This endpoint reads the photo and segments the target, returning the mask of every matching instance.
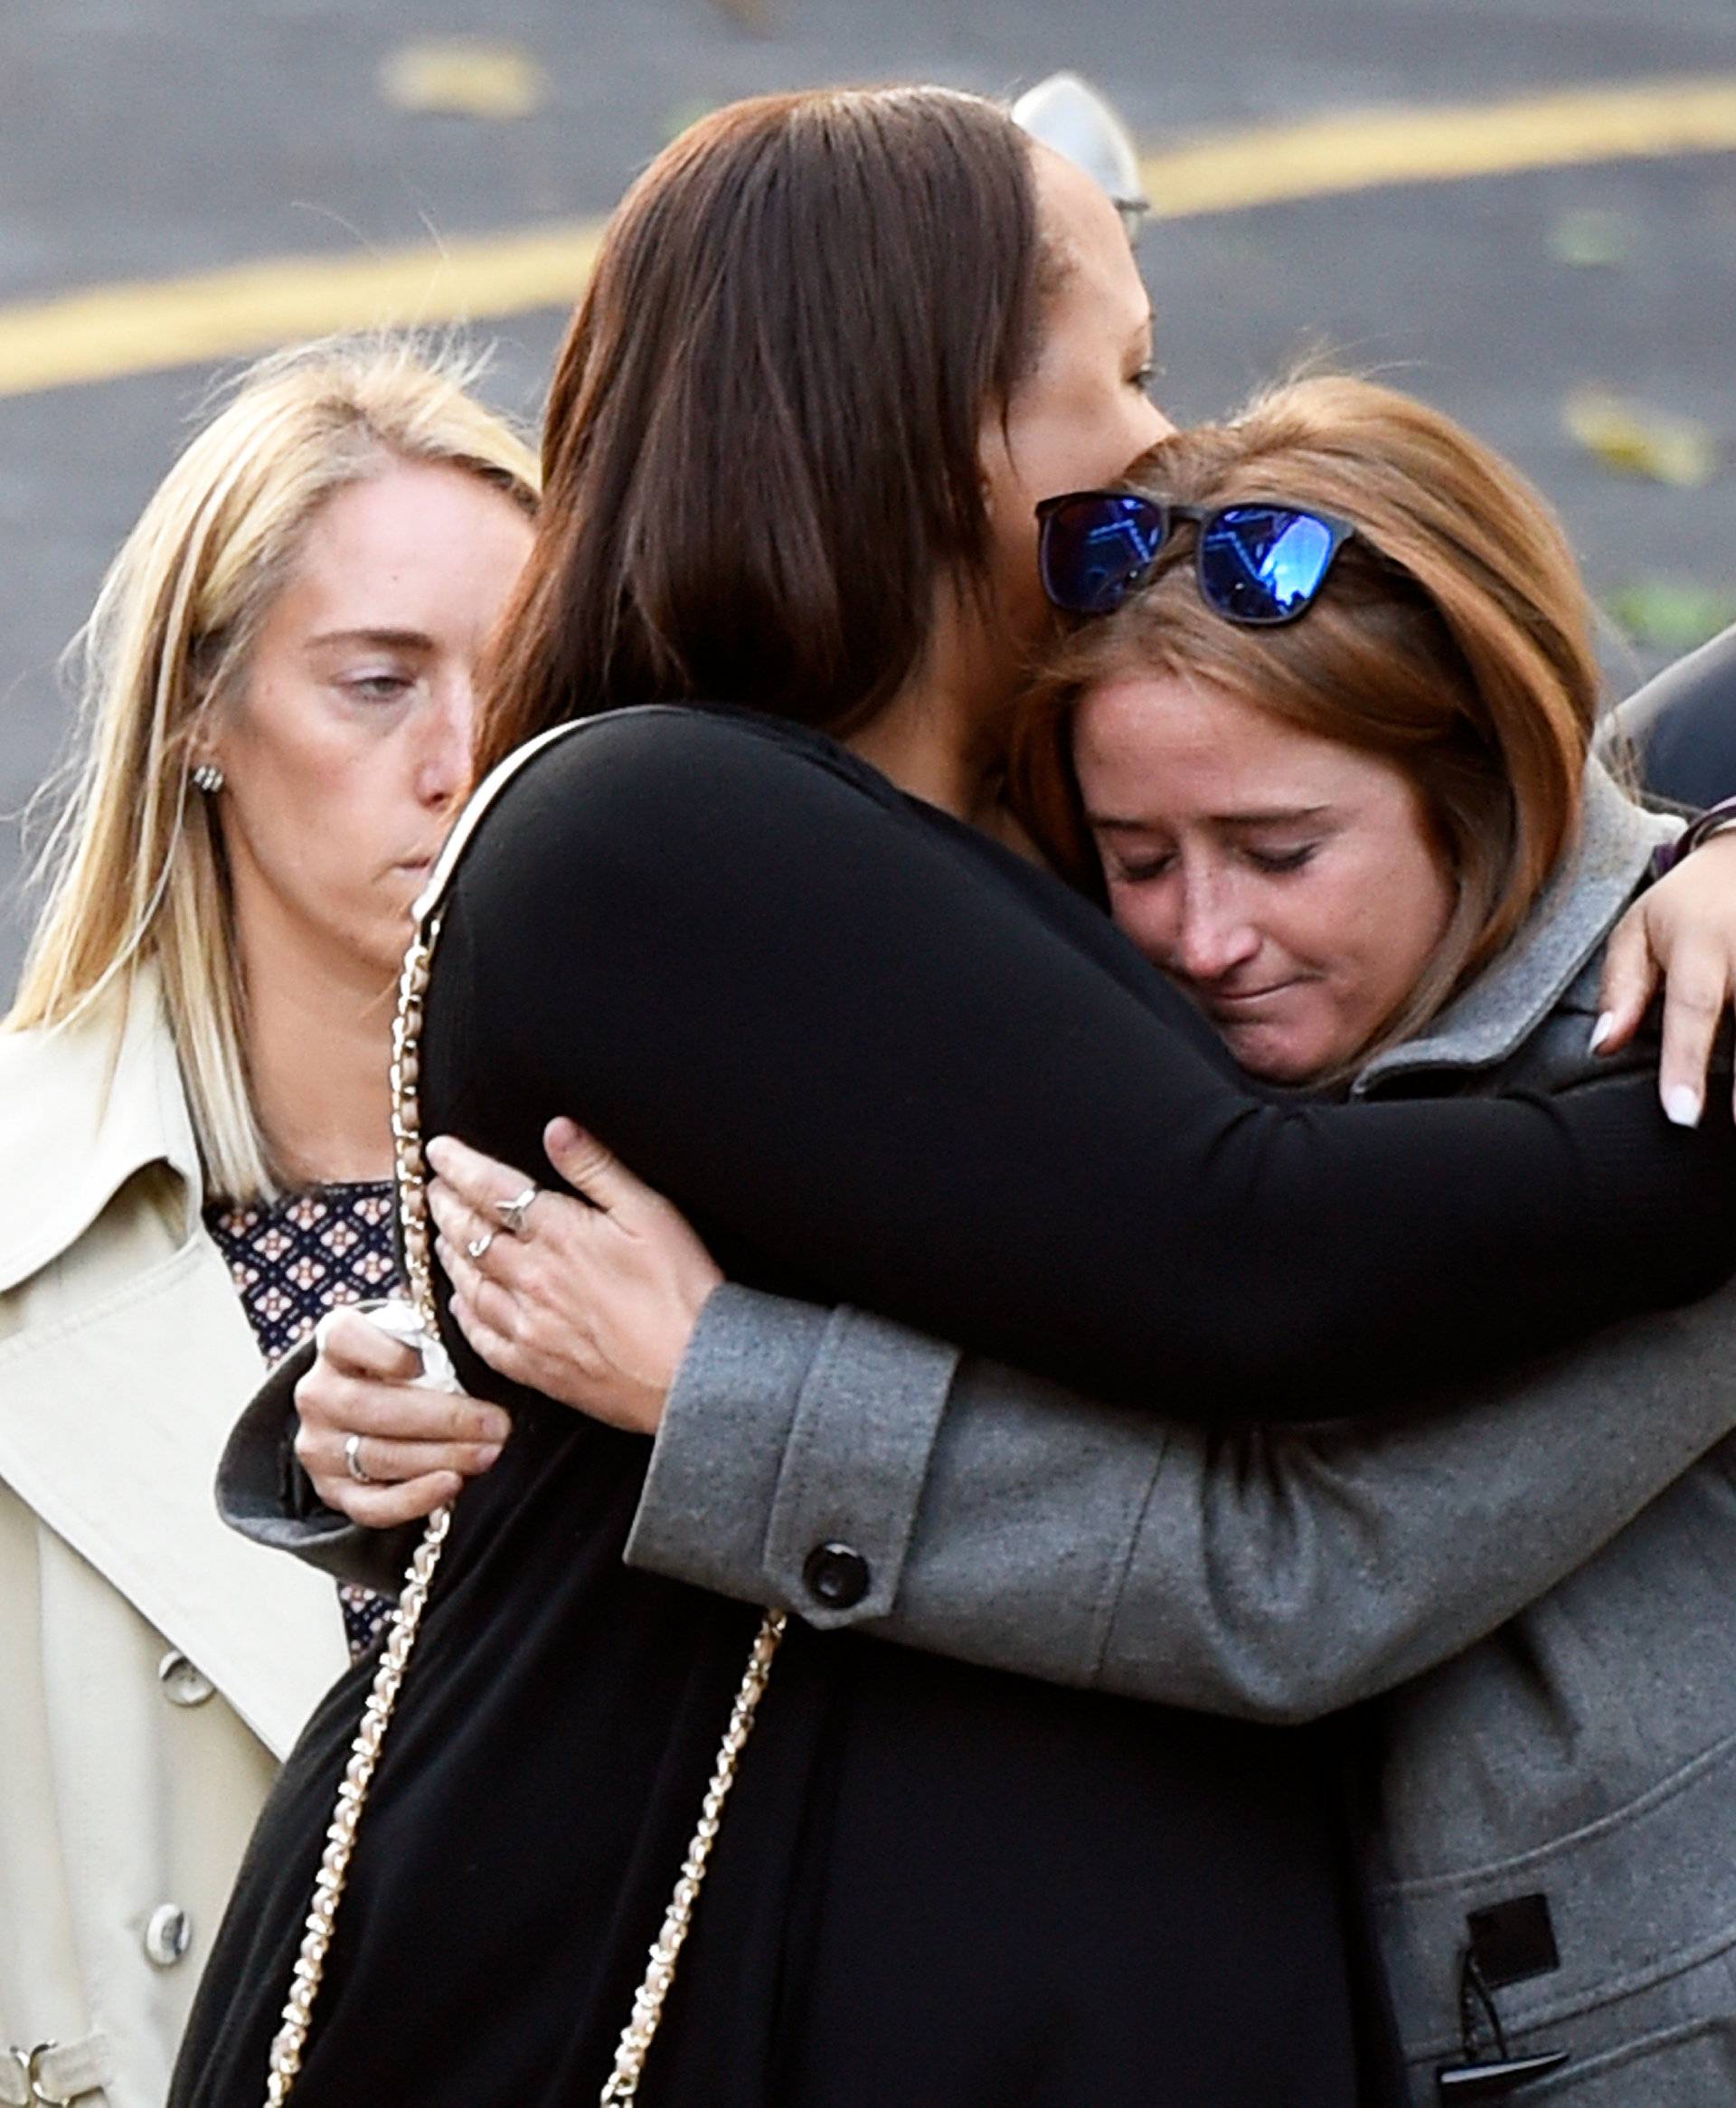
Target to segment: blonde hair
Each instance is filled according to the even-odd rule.
[[[1080,882],[1101,887],[1071,765],[1071,718],[1086,691],[1143,672],[1211,684],[1307,732],[1392,760],[1414,782],[1457,882],[1458,901],[1446,934],[1414,990],[1358,1060],[1417,1031],[1509,941],[1579,831],[1583,772],[1599,696],[1590,604],[1563,532],[1546,503],[1514,468],[1443,414],[1392,390],[1354,378],[1321,375],[1272,390],[1230,423],[1174,434],[1134,464],[1127,486],[1180,504],[1275,499],[1336,515],[1354,524],[1316,600],[1298,620],[1265,630],[1231,623],[1204,606],[1194,581],[1195,529],[1180,524],[1149,582],[1110,616],[1080,624],[1063,642],[1013,722],[1008,791],[1016,811],[1061,867]]]
[[[156,966],[208,1181],[214,1191],[242,1200],[276,1190],[272,1153],[257,1118],[245,1059],[245,1008],[227,873],[209,799],[189,794],[189,773],[207,714],[242,690],[260,625],[294,567],[313,518],[332,496],[399,461],[448,465],[473,474],[533,514],[539,484],[535,458],[517,433],[469,394],[480,362],[405,336],[332,340],[270,356],[241,374],[227,404],[196,434],[154,494],[108,572],[88,623],[71,650],[81,668],[80,723],[71,758],[54,781],[63,801],[34,868],[47,893],[5,1030],[71,1026],[146,960]]]

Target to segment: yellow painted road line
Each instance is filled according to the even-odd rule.
[[[282,259],[167,280],[110,285],[0,307],[0,397],[251,355],[288,342],[368,326],[481,322],[573,304],[590,276],[603,222],[585,220],[378,254]],[[1205,137],[1144,159],[1144,178],[1157,217],[1184,218],[1401,184],[1448,182],[1628,159],[1736,150],[1736,76],[1590,88],[1484,104],[1342,113],[1298,123]]]
[[[533,231],[354,257],[303,257],[243,265],[180,279],[98,287],[0,309],[0,397],[244,356],[337,330],[487,319],[574,304],[590,276],[603,223],[599,220],[551,225]]]
[[[1156,217],[1182,218],[1399,184],[1448,182],[1566,166],[1736,149],[1736,79],[1718,77],[1571,90],[1498,103],[1344,113],[1286,126],[1206,137],[1143,161],[1144,180]]]

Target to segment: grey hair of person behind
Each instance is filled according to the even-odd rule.
[[[241,1201],[274,1193],[279,1183],[248,1079],[243,984],[235,938],[231,892],[214,809],[190,784],[201,735],[212,716],[244,693],[255,642],[321,508],[339,490],[371,479],[396,462],[448,465],[473,474],[534,515],[539,484],[536,459],[519,434],[471,393],[482,364],[476,354],[401,334],[332,339],[276,354],[244,371],[156,487],[106,575],[88,621],[68,651],[80,693],[71,752],[38,799],[53,814],[32,872],[44,897],[5,1030],[65,1030],[108,1001],[123,1005],[141,968],[156,969],[211,1191]]]

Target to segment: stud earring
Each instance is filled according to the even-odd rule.
[[[202,762],[192,770],[191,780],[197,789],[209,795],[213,795],[223,788],[225,780],[222,770],[212,762]]]

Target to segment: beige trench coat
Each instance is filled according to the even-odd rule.
[[[88,2108],[160,2108],[184,2019],[243,1848],[274,1771],[317,1698],[346,1665],[341,1616],[330,1581],[225,1530],[212,1507],[213,1473],[230,1425],[261,1378],[261,1357],[222,1258],[203,1226],[200,1169],[180,1077],[154,983],[144,978],[128,1003],[67,1035],[0,1035],[0,2105],[69,2098]]]

